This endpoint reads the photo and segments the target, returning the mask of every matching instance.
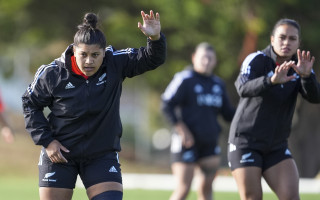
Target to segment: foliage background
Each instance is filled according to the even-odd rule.
[[[20,93],[8,100],[8,91],[18,90],[23,91],[31,81],[34,73],[41,64],[50,63],[52,59],[57,58],[73,40],[73,36],[82,20],[83,15],[87,12],[94,12],[99,15],[102,29],[106,35],[108,43],[119,49],[129,47],[139,47],[145,45],[146,39],[137,27],[137,22],[141,21],[140,10],[148,11],[152,9],[160,13],[162,29],[167,38],[168,46],[168,55],[166,63],[158,69],[131,80],[127,80],[124,85],[124,99],[131,107],[124,106],[125,131],[124,136],[124,152],[137,160],[139,156],[129,154],[140,144],[147,146],[154,132],[163,127],[168,127],[160,111],[160,96],[176,72],[181,70],[190,63],[190,57],[196,44],[205,40],[214,45],[218,54],[218,66],[215,73],[226,81],[231,100],[236,106],[238,98],[233,85],[242,61],[247,54],[263,48],[269,44],[270,33],[276,21],[281,18],[295,18],[302,26],[302,48],[310,50],[316,58],[320,59],[320,39],[319,13],[320,1],[314,0],[281,0],[277,1],[245,0],[139,0],[132,1],[126,0],[80,0],[76,1],[50,0],[0,0],[0,71],[2,75],[2,90],[10,109],[11,101],[20,101]],[[320,151],[320,145],[319,106],[310,104],[299,100],[296,115],[294,119],[292,135],[290,139],[291,147],[302,176],[307,177],[314,177],[320,169],[320,157],[313,153]],[[223,163],[226,167],[226,143],[228,132],[228,124],[222,122],[224,130],[221,136]],[[149,161],[153,154],[164,157],[164,161],[167,161],[168,148],[159,152],[151,147],[147,148]],[[138,116],[145,118],[148,125],[142,129],[129,121]],[[7,86],[4,82],[15,81],[24,81],[24,86]],[[143,108],[147,111],[125,112],[132,107]],[[313,70],[319,75],[319,63],[317,59]],[[131,143],[142,138],[143,142]],[[139,137],[134,136],[142,132]]]

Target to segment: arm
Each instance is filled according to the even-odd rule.
[[[320,85],[317,81],[315,75],[312,70],[313,65],[315,60],[315,57],[311,56],[310,52],[308,51],[301,51],[299,48],[297,51],[298,61],[297,65],[292,66],[297,73],[301,78],[301,83],[302,87],[300,91],[300,92],[305,99],[312,103],[320,103]]]
[[[162,106],[162,110],[167,119],[172,125],[174,129],[179,136],[181,137],[183,146],[187,147],[188,148],[194,145],[194,139],[189,129],[184,122],[180,119],[178,117],[175,112],[176,106],[173,105],[175,104],[169,101],[163,101]]]
[[[46,148],[46,151],[51,161],[55,163],[64,162],[68,162],[62,155],[60,150],[67,152],[69,152],[60,142],[54,139],[53,134],[48,121],[44,115],[43,111],[44,107],[49,106],[52,102],[51,90],[47,83],[48,83],[47,70],[51,67],[49,66],[45,67],[40,67],[32,84],[28,88],[22,96],[23,112],[24,115],[26,128],[33,140],[35,144],[40,145]],[[51,81],[55,79],[54,77]]]
[[[248,56],[247,57],[242,64],[240,73],[235,83],[236,89],[240,97],[253,97],[261,95],[264,91],[272,86],[271,80],[270,76],[264,73],[265,60],[265,56],[263,54],[259,53],[253,53]]]
[[[13,132],[11,127],[7,121],[6,117],[4,115],[2,111],[0,114],[0,122],[2,126],[1,131],[2,137],[4,138],[5,142],[10,143],[14,142],[14,137]]]
[[[225,86],[222,88],[224,88],[223,99],[223,104],[221,109],[221,113],[224,119],[225,120],[229,122],[231,122],[235,113],[235,107],[231,104],[225,88]]]
[[[22,97],[23,112],[25,120],[26,130],[28,131],[36,145],[41,145],[46,147],[54,140],[50,126],[43,112],[44,107],[50,105],[52,100],[45,80],[46,73],[45,69],[48,69],[45,67],[40,67],[37,74],[40,74],[29,86],[25,92]]]
[[[187,147],[187,148],[192,146],[194,144],[194,140],[192,135],[189,129],[179,116],[177,114],[176,109],[184,103],[185,98],[184,91],[184,87],[182,86],[183,82],[183,78],[179,75],[181,74],[176,74],[174,78],[168,86],[162,96],[162,110],[166,118],[170,123],[173,127],[174,129],[180,136],[181,137],[183,146]]]
[[[301,82],[302,86],[300,92],[303,97],[307,100],[312,103],[320,103],[320,85],[316,79],[315,74],[313,73],[307,78],[301,78]]]
[[[161,32],[160,17],[158,13],[154,17],[153,11],[150,11],[150,15],[145,14],[143,11],[141,13],[143,21],[143,26],[139,21],[138,27],[148,38],[146,47],[142,47],[138,49],[129,49],[128,54],[120,57],[121,62],[125,64],[123,74],[124,77],[132,77],[143,73],[147,71],[152,70],[156,68],[165,62],[166,56],[166,41],[165,37]]]

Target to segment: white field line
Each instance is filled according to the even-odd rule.
[[[122,174],[123,182],[124,189],[139,189],[162,190],[173,190],[176,184],[175,178],[170,174],[143,174],[127,173]],[[237,192],[237,187],[235,181],[232,177],[228,176],[217,176],[214,181],[213,188],[214,191],[229,192]],[[320,193],[320,179],[311,179],[301,178],[300,181],[300,190],[299,188],[300,193]],[[262,178],[262,187],[264,192],[272,192],[271,190],[264,180]],[[196,190],[197,179],[196,176],[192,184],[192,190]],[[82,181],[78,177],[77,187],[83,187]]]

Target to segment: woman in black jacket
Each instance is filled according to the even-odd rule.
[[[24,114],[27,130],[30,134],[35,144],[43,146],[39,162],[39,191],[41,200],[71,200],[77,177],[79,174],[91,200],[102,200],[107,199],[118,200],[122,199],[122,182],[121,171],[117,152],[121,150],[120,145],[120,139],[122,132],[119,110],[119,105],[122,87],[122,83],[126,77],[132,77],[154,69],[164,63],[166,55],[166,44],[165,37],[160,32],[161,28],[159,14],[152,11],[146,15],[142,10],[143,25],[139,22],[138,27],[148,38],[148,45],[144,48],[134,49],[130,48],[117,51],[111,46],[106,47],[106,39],[102,31],[96,27],[98,20],[96,14],[90,13],[85,15],[83,24],[79,25],[78,30],[74,37],[74,44],[70,45],[60,58],[54,60],[51,64],[41,66],[36,73],[35,78],[22,97]],[[45,106],[52,110],[46,119],[42,111]]]
[[[163,107],[163,111],[166,117],[175,130],[172,136],[171,149],[172,162],[171,166],[173,174],[177,179],[177,186],[169,200],[175,200],[186,199],[191,187],[195,169],[199,168],[198,199],[212,200],[212,184],[220,164],[220,158],[219,135],[221,131],[221,127],[218,119],[220,115],[225,120],[230,122],[234,114],[235,110],[229,100],[225,84],[223,80],[212,73],[217,63],[216,52],[210,44],[204,42],[198,44],[192,56],[192,67],[177,73],[166,89],[162,96]]]
[[[263,177],[271,188],[281,200],[290,199],[299,199],[299,175],[295,162],[292,157],[288,145],[288,138],[290,134],[292,120],[295,108],[298,93],[300,93],[304,99],[312,103],[320,103],[320,86],[316,79],[312,69],[315,58],[311,56],[310,51],[302,51],[298,49],[300,44],[300,26],[296,21],[289,19],[281,19],[275,25],[271,35],[271,44],[265,49],[249,55],[244,61],[241,67],[241,71],[235,84],[240,98],[239,104],[231,125],[229,137],[229,147],[228,158],[232,173],[237,183],[240,195],[242,200],[249,199],[262,199],[261,177]]]

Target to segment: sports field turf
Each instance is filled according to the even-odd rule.
[[[27,134],[17,134],[15,144],[7,144],[0,140],[0,200],[35,200],[39,199],[38,194],[38,173],[37,166],[40,148],[40,147],[34,145]],[[167,200],[171,193],[171,191],[151,190],[136,190],[132,189],[124,191],[124,200]],[[240,200],[239,196],[236,192],[230,193],[224,193],[218,192],[214,194],[216,200]],[[138,172],[138,170],[142,168],[143,173],[155,173],[148,168],[143,168],[140,164],[137,168],[123,161],[124,164],[123,171],[128,173],[133,172]],[[73,200],[87,200],[85,189],[81,188],[76,188],[73,196]],[[301,194],[301,200],[320,200],[320,194]],[[263,200],[275,200],[277,199],[274,194],[266,193]],[[188,200],[196,200],[196,195],[193,191],[187,199]],[[130,171],[127,169],[134,169],[134,171]]]
[[[38,194],[37,177],[18,177],[10,176],[4,175],[6,176],[0,177],[0,199],[7,200],[34,200],[39,199]],[[132,189],[124,191],[124,200],[144,200],[148,199],[157,200],[165,200],[169,198],[171,191],[151,190],[135,190]],[[215,200],[240,200],[240,199],[237,193],[228,193],[217,192],[215,195]],[[80,188],[76,188],[73,196],[73,200],[88,200],[84,189]],[[315,200],[320,199],[320,194],[301,194],[301,200]],[[272,194],[268,193],[264,195],[264,200],[273,200],[278,199]],[[187,200],[192,200],[196,199],[196,195],[193,191],[189,196]]]

